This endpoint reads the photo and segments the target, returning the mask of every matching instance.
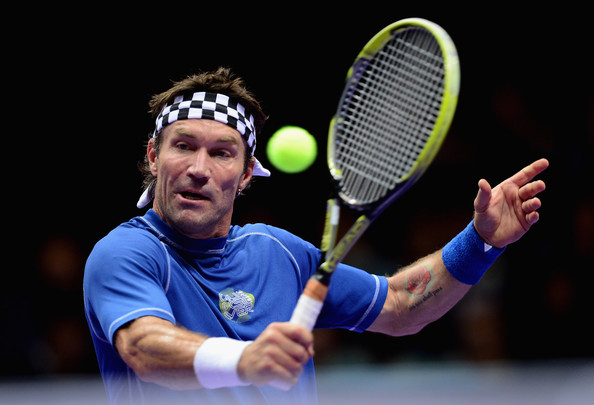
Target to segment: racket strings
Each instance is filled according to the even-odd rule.
[[[372,65],[367,77],[363,77],[360,83],[363,87],[368,86],[360,92],[367,97],[357,100],[370,113],[362,123],[361,128],[369,129],[370,125],[375,125],[379,134],[389,132],[391,127],[396,123],[402,132],[409,134],[421,131],[420,135],[423,135],[419,117],[414,120],[407,118],[412,114],[425,107],[422,103],[424,95],[424,90],[422,86],[427,80],[421,69],[416,72],[422,74],[420,79],[410,73],[410,54],[410,45],[401,39],[396,39],[397,46],[388,45],[383,53],[378,56],[376,65]],[[390,147],[389,140],[376,136],[368,139],[367,145],[363,145],[362,151],[371,152],[370,159],[365,166],[373,175],[373,168],[382,169],[393,165],[392,159],[385,159],[392,154],[381,153],[385,147]],[[417,142],[419,137],[396,138],[394,145],[406,155],[398,163],[403,163],[394,167],[401,170],[404,175],[411,164],[412,160],[422,149],[422,142]],[[399,72],[400,76],[392,77],[384,73],[399,60],[396,58],[402,58],[404,62]],[[392,98],[399,95],[394,91],[399,91],[400,95],[408,98],[408,104],[391,105]],[[357,138],[356,141],[360,142],[366,138]],[[425,131],[427,138],[431,131]],[[421,52],[422,56],[426,57],[427,53]],[[405,47],[403,52],[399,46]],[[376,165],[368,165],[374,161]],[[377,157],[383,158],[378,162]],[[420,150],[414,146],[421,146]],[[359,134],[355,132],[355,137]]]
[[[349,198],[361,204],[372,203],[383,197],[409,174],[431,135],[440,110],[443,93],[444,69],[440,46],[430,33],[421,28],[410,28],[396,33],[369,62],[362,71],[357,73],[358,79],[354,82],[349,97],[345,98],[340,109],[334,147],[335,163],[342,173],[342,190]]]

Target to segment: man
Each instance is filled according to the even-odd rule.
[[[96,245],[87,262],[84,282],[85,310],[110,403],[150,403],[170,400],[185,403],[316,403],[316,388],[313,367],[314,344],[312,332],[287,321],[308,278],[316,269],[322,255],[316,247],[281,229],[263,224],[231,226],[234,199],[250,185],[251,177],[270,175],[254,157],[255,142],[266,118],[256,100],[227,68],[186,78],[150,101],[157,128],[148,143],[145,163],[146,187],[138,206],[153,203],[147,213],[117,227]],[[316,328],[346,328],[361,332],[367,330],[397,336],[415,333],[450,310],[479,279],[507,245],[517,240],[539,219],[540,200],[535,196],[546,188],[543,181],[532,179],[549,165],[541,158],[494,188],[484,179],[479,182],[473,222],[442,249],[387,277],[379,277],[343,264],[337,269]],[[426,299],[418,291],[430,289],[439,292]]]

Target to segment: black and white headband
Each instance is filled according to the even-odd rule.
[[[191,119],[208,119],[217,121],[230,126],[238,131],[246,141],[251,155],[254,156],[256,145],[256,133],[253,115],[246,115],[244,106],[223,94],[204,92],[194,92],[196,93],[177,96],[171,104],[166,105],[157,117],[153,139],[166,126],[178,120]],[[145,206],[154,198],[154,182],[145,189],[137,204],[138,209]],[[253,175],[266,177],[270,176],[270,171],[264,168],[256,158]]]

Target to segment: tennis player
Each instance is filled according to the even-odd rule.
[[[118,226],[96,244],[86,263],[84,282],[85,311],[108,397],[111,404],[176,403],[262,403],[316,404],[317,396],[313,363],[314,343],[312,332],[287,321],[307,281],[322,258],[318,248],[280,228],[263,224],[231,225],[234,200],[250,185],[251,177],[270,175],[255,157],[256,139],[266,119],[257,101],[228,69],[218,69],[177,82],[167,91],[152,98],[150,105],[157,124],[146,149],[146,187],[138,206],[152,205],[145,214]],[[548,162],[541,158],[492,189],[487,180],[479,180],[474,217],[467,227],[443,248],[388,277],[380,277],[343,264],[337,269],[316,328],[346,328],[357,332],[372,331],[395,336],[414,334],[452,308],[469,290],[510,243],[517,241],[538,221],[541,203],[537,195],[546,188],[544,182],[533,178],[547,168]]]

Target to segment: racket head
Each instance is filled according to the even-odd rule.
[[[418,17],[398,21],[382,29],[365,45],[348,72],[345,85],[336,113],[331,121],[328,139],[328,166],[338,188],[338,195],[344,203],[354,209],[365,210],[384,205],[386,200],[393,201],[414,183],[431,163],[445,138],[453,118],[458,99],[460,83],[460,71],[458,55],[454,43],[445,30],[433,22]]]

